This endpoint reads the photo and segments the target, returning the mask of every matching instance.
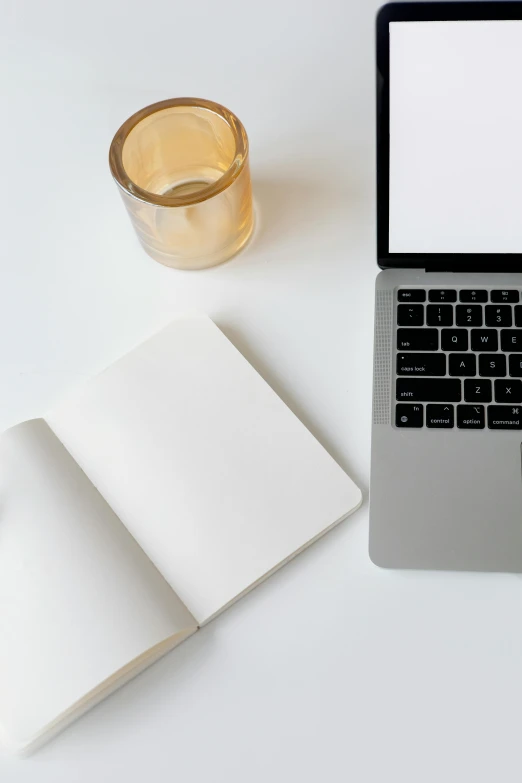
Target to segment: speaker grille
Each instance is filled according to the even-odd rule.
[[[374,351],[374,382],[373,405],[373,423],[378,424],[390,424],[390,393],[391,371],[391,348],[393,301],[393,292],[388,290],[376,292],[375,340]]]

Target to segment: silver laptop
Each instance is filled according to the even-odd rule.
[[[522,2],[392,3],[381,10],[377,22],[377,67],[378,263],[383,270],[377,277],[370,512],[370,557],[381,567],[522,572]]]

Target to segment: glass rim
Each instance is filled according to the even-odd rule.
[[[153,205],[167,207],[178,207],[196,204],[207,200],[227,189],[237,178],[245,166],[248,155],[248,138],[244,127],[238,117],[225,107],[218,103],[204,99],[187,97],[183,98],[168,99],[148,105],[135,113],[122,124],[112,140],[109,152],[109,163],[112,175],[118,186],[132,197]],[[165,195],[157,194],[140,187],[130,179],[123,165],[123,148],[130,133],[138,124],[151,115],[165,109],[184,106],[204,109],[214,113],[226,122],[232,133],[235,145],[234,157],[229,167],[218,179],[194,193],[183,195]]]

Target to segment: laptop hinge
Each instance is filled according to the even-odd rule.
[[[522,263],[517,263],[512,260],[496,260],[492,263],[488,261],[479,258],[475,261],[470,259],[465,260],[462,263],[454,262],[446,264],[440,261],[433,264],[426,264],[425,268],[425,272],[454,273],[501,273],[518,271],[522,271]]]
[[[441,266],[435,266],[427,265],[424,271],[427,273],[434,272],[445,273],[459,271],[464,271],[462,270],[456,270],[453,268],[449,268]],[[468,271],[474,271],[468,268],[467,272]]]

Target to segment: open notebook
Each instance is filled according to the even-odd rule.
[[[361,504],[361,492],[213,323],[205,315],[179,319],[114,364],[43,419],[26,421],[0,436],[0,739],[14,750],[32,749],[202,626]]]

